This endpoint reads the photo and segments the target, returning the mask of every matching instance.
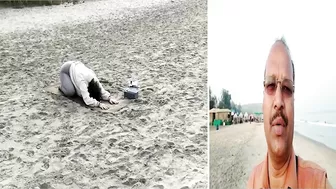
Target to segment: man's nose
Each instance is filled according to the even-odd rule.
[[[283,97],[281,89],[281,86],[279,82],[277,85],[277,86],[274,98],[275,98],[274,101],[274,107],[276,110],[280,110],[283,109],[284,104]]]

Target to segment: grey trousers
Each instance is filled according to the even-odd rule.
[[[73,62],[66,62],[61,66],[60,73],[60,80],[61,84],[60,89],[63,93],[66,96],[71,97],[75,95],[76,93],[75,87],[74,86],[71,80],[70,75],[70,67],[72,63]]]

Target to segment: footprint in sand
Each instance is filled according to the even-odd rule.
[[[143,149],[143,147],[139,146],[137,149],[138,151],[142,151]]]
[[[148,123],[148,118],[146,117],[143,117],[139,118],[142,123]]]
[[[170,168],[165,172],[165,174],[170,176],[174,175],[174,170]]]
[[[144,157],[151,154],[151,152],[147,150],[142,150],[144,151],[141,151],[139,155],[141,156],[139,157]]]
[[[102,174],[104,175],[112,175],[118,171],[118,169],[112,169],[108,171],[104,173]]]
[[[189,145],[185,147],[185,152],[195,152],[196,151],[196,147],[195,149],[194,145]]]
[[[60,141],[58,145],[60,147],[71,147],[73,143],[70,141],[66,142],[68,141]]]
[[[155,185],[151,188],[154,189],[164,189],[164,186],[162,185]]]
[[[68,178],[64,179],[63,183],[66,185],[70,185],[74,182],[73,181],[71,178]]]
[[[6,128],[5,127],[5,123],[0,123],[0,129]]]
[[[0,187],[3,189],[16,189],[20,187],[17,187],[17,186],[13,184],[8,184],[10,185],[4,185],[6,186],[0,185]]]
[[[114,146],[116,141],[118,140],[116,139],[112,139],[114,138],[108,140],[110,141],[108,142],[110,147]]]
[[[19,156],[16,160],[17,163],[21,163],[22,161],[22,160]]]
[[[118,169],[122,171],[125,170],[126,170],[126,166],[125,165],[122,165],[118,166]]]
[[[175,145],[175,143],[170,141],[168,141],[166,146],[164,147],[165,149],[170,148],[170,149],[174,147]]]
[[[160,106],[162,106],[168,103],[168,100],[166,99],[158,99],[157,102]]]
[[[132,178],[128,178],[127,181],[123,182],[123,184],[129,186],[133,186],[137,183],[139,182],[140,186],[141,185],[146,183],[146,179],[144,178],[136,179]]]
[[[131,141],[123,140],[125,141],[120,141],[122,142],[118,143],[118,146],[123,147],[127,146],[130,142]]]
[[[89,161],[86,156],[85,154],[79,154],[79,158],[80,157],[86,161]]]
[[[45,116],[49,115],[47,114],[49,113],[42,111],[41,111],[37,113],[40,115]]]
[[[130,151],[131,149],[132,151],[136,149],[136,147],[132,145],[128,145],[130,146],[125,146],[124,149],[126,152]]]
[[[116,186],[110,186],[106,189],[118,189],[120,187]]]
[[[176,155],[181,154],[183,152],[179,149],[175,148],[173,151],[173,154]]]
[[[9,153],[9,151],[5,150],[1,150],[0,153],[0,162],[9,160],[13,159],[13,154]]]
[[[34,156],[34,152],[35,151],[31,150],[27,152],[27,156],[30,157]]]
[[[70,154],[70,150],[68,148],[64,148],[62,149],[54,150],[53,157],[63,158]]]
[[[80,144],[75,148],[73,149],[76,150],[76,151],[80,149],[81,148],[87,146],[84,144]]]
[[[46,171],[49,167],[49,160],[45,161],[43,161],[43,164],[42,166]]]
[[[40,149],[41,148],[41,144],[37,144],[36,147],[36,149]]]
[[[39,188],[42,189],[51,189],[52,188],[49,183],[44,183],[42,184],[41,184]]]

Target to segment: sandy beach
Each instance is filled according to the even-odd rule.
[[[266,155],[267,147],[262,123],[242,124],[222,127],[217,132],[214,127],[211,127],[210,132],[210,188],[246,188],[248,178],[254,166],[261,162]],[[334,162],[336,158],[336,152],[324,145],[296,133],[294,134],[294,149],[297,155],[301,156],[304,159],[313,161],[322,167],[327,170],[329,180],[332,186],[336,188],[336,166]]]
[[[151,0],[146,2],[138,0],[112,0],[110,1],[94,1],[72,6],[31,7],[22,9],[2,9],[0,15],[1,90],[0,96],[0,188],[38,188],[42,189],[77,188],[161,188],[207,188],[208,182],[207,115],[207,1],[197,0]],[[120,96],[128,78],[134,75],[138,80],[141,88],[140,97],[124,108],[115,112],[103,112],[81,106],[61,96],[52,95],[44,90],[59,81],[59,69],[63,60],[75,60],[79,60],[95,71],[103,86],[115,96]]]

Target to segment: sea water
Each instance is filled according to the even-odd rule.
[[[336,110],[334,111],[325,111],[306,113],[302,113],[294,116],[296,117],[294,129],[297,132],[313,140],[320,142],[333,149],[336,150]]]

